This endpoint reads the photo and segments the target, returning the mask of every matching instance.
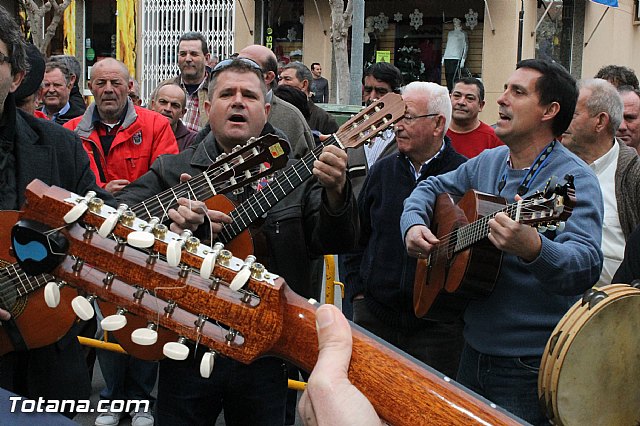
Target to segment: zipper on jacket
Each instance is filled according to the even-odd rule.
[[[276,230],[275,231],[276,234],[279,234],[280,230],[280,225],[279,221],[275,223]]]

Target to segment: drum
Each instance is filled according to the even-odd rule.
[[[615,284],[591,290],[566,313],[555,328],[546,346],[542,359],[538,382],[538,394],[544,411],[555,425],[637,425],[640,417],[640,290],[625,284]]]

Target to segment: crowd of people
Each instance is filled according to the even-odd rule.
[[[320,355],[314,371],[304,372],[277,357],[264,357],[248,365],[226,358],[218,359],[210,378],[200,376],[200,357],[207,348],[189,345],[194,355],[185,360],[144,361],[128,355],[97,350],[97,357],[106,385],[99,395],[103,400],[150,400],[157,381],[157,398],[152,411],[99,413],[95,426],[116,426],[124,416],[131,415],[133,426],[211,424],[223,412],[227,425],[282,425],[295,423],[295,396],[287,393],[287,378],[309,378],[297,410],[306,424],[381,424],[374,407],[347,378],[352,336],[346,318],[533,425],[549,424],[537,396],[538,373],[544,348],[556,324],[587,288],[640,278],[638,251],[640,236],[640,89],[634,72],[625,66],[607,65],[595,77],[577,81],[560,65],[535,58],[519,62],[498,99],[498,120],[492,127],[478,119],[485,106],[483,81],[470,76],[452,82],[450,90],[436,83],[412,82],[405,85],[400,70],[388,63],[375,63],[363,72],[363,105],[368,105],[389,93],[400,93],[406,106],[403,118],[362,147],[346,151],[321,142],[340,128],[333,116],[315,104],[329,100],[328,85],[319,62],[308,67],[296,61],[279,67],[275,54],[265,46],[251,45],[220,61],[214,58],[202,33],[183,33],[176,46],[178,75],[158,84],[144,108],[138,85],[123,63],[109,57],[94,64],[88,85],[94,100],[87,106],[78,89],[82,71],[75,57],[62,55],[46,58],[23,39],[14,19],[0,7],[0,209],[17,211],[24,202],[24,188],[35,178],[80,194],[93,190],[110,205],[134,205],[206,170],[214,159],[255,137],[271,133],[286,139],[291,147],[290,166],[313,150],[322,150],[313,164],[313,176],[272,207],[255,230],[256,256],[269,270],[284,277],[295,292],[307,298],[321,298],[324,254],[340,254],[340,273],[347,290],[342,312],[329,305],[315,311]],[[418,263],[440,247],[434,225],[438,195],[446,193],[461,197],[472,189],[515,203],[543,189],[548,180],[570,176],[576,191],[576,203],[564,228],[539,230],[500,212],[488,220],[487,243],[503,254],[493,292],[478,299],[441,292],[427,314],[419,318],[414,311],[414,280]],[[0,356],[0,387],[33,399],[88,399],[93,362],[76,337],[101,335],[97,320],[78,321],[59,342],[37,349],[17,351]],[[190,230],[204,241],[214,241],[231,218],[227,213],[208,209],[204,201],[181,198],[165,218],[173,231]],[[259,190],[250,185],[230,196],[239,204]],[[11,306],[0,306],[2,327],[12,328]]]

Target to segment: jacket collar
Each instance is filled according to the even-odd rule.
[[[75,130],[80,137],[85,139],[89,137],[91,133],[95,130],[94,123],[94,117],[99,117],[94,101],[87,109],[83,115]],[[126,129],[137,120],[137,114],[133,102],[129,99],[127,99],[127,111],[122,120],[121,128]]]

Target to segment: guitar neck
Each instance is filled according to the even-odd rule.
[[[177,199],[183,197],[195,200],[206,200],[214,196],[223,189],[225,183],[215,183],[211,180],[216,177],[216,169],[210,169],[186,182],[181,183],[143,201],[132,207],[131,210],[139,217],[146,221],[150,220],[153,217],[159,217],[161,221],[166,219],[169,210],[178,206]]]
[[[502,410],[491,407],[487,401],[456,384],[446,380],[438,373],[396,349],[353,324],[353,349],[349,373],[350,380],[372,403],[380,416],[392,425],[453,424],[512,425],[521,423]],[[275,355],[288,359],[310,372],[317,360],[318,349],[315,324],[315,311],[316,307],[287,288],[284,292],[288,307],[284,311],[283,332],[272,349]]]
[[[219,242],[227,244],[240,234],[281,200],[312,176],[313,164],[318,158],[325,146],[333,145],[341,147],[336,137],[332,136],[297,162],[275,176],[272,182],[267,186],[252,195],[238,206],[229,214],[233,220],[231,224],[225,224],[218,237]]]
[[[489,227],[488,222],[499,213],[504,213],[514,220],[518,220],[519,203],[513,203],[493,213],[488,214],[469,224],[458,228],[455,232],[455,242],[454,252],[457,253],[467,249],[483,239],[488,237],[489,231]],[[449,245],[448,241],[444,244]]]

